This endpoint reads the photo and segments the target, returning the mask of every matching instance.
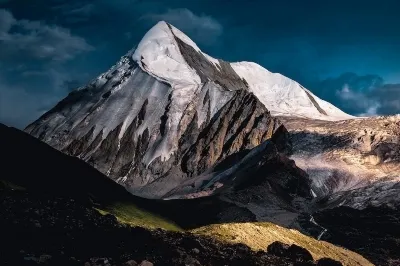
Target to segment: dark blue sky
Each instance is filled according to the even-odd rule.
[[[23,127],[54,105],[72,89],[88,81],[114,64],[121,56],[138,43],[147,30],[159,20],[166,20],[183,31],[193,39],[203,51],[214,57],[230,61],[255,61],[271,71],[281,73],[301,83],[322,98],[331,102],[347,112],[357,115],[367,115],[400,113],[400,1],[384,0],[376,1],[360,0],[332,1],[310,0],[281,0],[273,1],[263,0],[96,0],[0,0],[0,122],[19,127]]]

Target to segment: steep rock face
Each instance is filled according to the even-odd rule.
[[[253,148],[272,136],[272,133],[281,125],[278,120],[271,117],[265,107],[252,94],[245,91],[226,91],[211,83],[205,84],[190,102],[185,107],[184,112],[178,114],[174,112],[178,105],[174,101],[174,92],[168,92],[168,86],[145,74],[139,68],[132,66],[133,71],[138,73],[131,82],[135,89],[126,86],[113,93],[113,77],[103,86],[107,88],[83,89],[71,94],[56,106],[57,112],[52,110],[41,118],[38,125],[34,124],[27,128],[28,132],[70,155],[77,156],[94,165],[97,169],[129,187],[141,187],[161,177],[168,176],[173,169],[174,178],[181,178],[200,174],[220,160],[241,150]],[[224,99],[229,99],[216,113],[215,109],[216,101],[214,94],[225,95]],[[160,97],[149,95],[155,91],[160,93],[159,87],[164,91]],[[111,87],[111,94],[104,98],[105,91]],[[128,100],[134,101],[126,107],[122,103]],[[150,96],[140,98],[139,93],[144,93]],[[68,110],[72,109],[76,112],[72,116]],[[61,117],[64,112],[68,113],[69,117]],[[129,112],[128,116],[118,119],[121,114],[125,115]],[[145,92],[146,85],[151,87]]]
[[[74,91],[37,121],[27,127],[26,131],[65,153],[85,160],[116,181],[130,188],[132,192],[149,197],[161,197],[186,179],[203,173],[218,162],[240,151],[251,149],[269,139],[281,123],[271,116],[263,104],[250,92],[246,89],[246,84],[233,70],[228,63],[221,63],[222,72],[215,69],[215,65],[189,45],[175,36],[171,27],[170,32],[181,51],[176,56],[182,57],[181,67],[188,60],[190,66],[196,65],[195,72],[204,73],[198,84],[195,78],[188,84],[156,76],[148,70],[155,65],[150,63],[141,56],[139,61],[134,61],[141,46],[134,53],[129,52],[113,67],[86,86]],[[151,190],[143,187],[151,184]]]
[[[279,121],[271,117],[263,106],[254,95],[243,91],[237,91],[235,95],[219,112],[202,131],[198,133],[191,131],[191,136],[197,133],[196,140],[187,151],[181,150],[183,154],[182,167],[191,175],[199,174],[210,167],[216,162],[226,158],[228,156],[246,149],[250,149],[255,147],[271,137],[273,133],[280,125]]]
[[[277,141],[276,137],[282,129],[278,129],[273,138],[252,149],[239,152],[227,157],[200,175],[185,180],[164,196],[170,202],[174,199],[189,199],[203,197],[204,201],[198,201],[197,213],[202,216],[207,216],[211,209],[223,206],[214,216],[219,218],[211,222],[252,221],[270,221],[282,225],[298,228],[296,220],[300,213],[308,211],[309,201],[312,197],[308,175],[294,164],[295,163],[279,152],[276,145]],[[153,189],[154,183],[149,185],[146,189]],[[200,207],[208,202],[212,206]],[[240,216],[235,215],[240,212]],[[212,197],[205,196],[217,195]]]

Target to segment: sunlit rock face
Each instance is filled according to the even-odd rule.
[[[364,208],[368,206],[378,206],[382,204],[390,206],[398,206],[400,202],[399,194],[400,174],[400,115],[386,116],[354,119],[335,122],[283,117],[281,119],[290,132],[294,152],[291,158],[296,161],[297,165],[308,173],[312,182],[313,193],[317,196],[328,196],[333,205],[347,205],[358,208]]]

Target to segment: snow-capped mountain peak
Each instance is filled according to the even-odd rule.
[[[214,78],[215,73],[224,72],[221,66],[220,60],[212,57],[202,52],[198,46],[186,35],[178,29],[164,21],[160,21],[145,34],[132,57],[139,65],[142,69],[157,78],[179,87],[179,84],[189,84],[198,85]],[[229,63],[225,62],[225,66],[228,64],[233,71],[228,71],[229,75],[220,75],[223,79],[232,78],[233,74],[246,81],[247,89],[254,93],[265,106],[275,115],[296,116],[324,120],[339,120],[353,118],[353,117],[343,112],[331,104],[319,98],[298,83],[278,73],[273,73],[253,62],[243,62]],[[207,74],[199,65],[203,63],[208,60]],[[196,64],[193,59],[193,53],[195,53],[195,59],[201,59],[200,64]],[[206,79],[201,77],[204,74],[208,75]]]
[[[131,50],[114,66],[87,85],[71,93],[53,108],[36,121],[27,127],[26,131],[60,150],[89,162],[102,172],[131,189],[140,189],[139,194],[151,197],[160,197],[180,185],[183,179],[199,176],[202,178],[211,177],[207,171],[233,154],[254,148],[271,137],[281,124],[273,115],[299,116],[327,120],[345,119],[350,117],[328,103],[321,100],[296,82],[279,74],[272,73],[257,64],[245,62],[233,63],[215,59],[202,52],[194,42],[182,32],[166,22],[158,22],[143,38],[135,50]]]
[[[161,21],[147,32],[138,45],[132,57],[141,67],[144,70],[157,77],[158,78],[174,84],[180,83],[193,84],[200,84],[200,78],[193,69],[190,68],[183,57],[175,40],[174,33],[178,35],[199,52],[199,48],[188,37],[184,38],[185,35],[165,22]]]

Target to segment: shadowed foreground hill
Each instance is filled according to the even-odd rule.
[[[5,155],[2,160],[4,173],[2,179],[15,183],[23,187],[35,189],[37,191],[44,191],[51,192],[58,195],[65,195],[88,200],[90,199],[100,203],[111,203],[115,201],[129,200],[131,196],[124,188],[108,179],[102,174],[77,158],[64,155],[51,147],[21,131],[14,128],[10,128],[0,124],[0,142],[2,155]]]
[[[208,238],[186,233],[157,230],[149,230],[122,224],[112,215],[102,215],[89,205],[70,198],[48,195],[32,192],[11,190],[6,193],[1,191],[2,200],[0,204],[1,215],[0,220],[0,265],[74,265],[87,266],[136,265],[124,263],[134,260],[139,263],[146,260],[158,265],[293,265],[289,259],[281,258],[263,252],[257,253],[243,244],[230,245]]]
[[[136,203],[141,206],[149,205],[157,205],[160,201],[140,199],[131,195],[123,188],[80,160],[63,154],[23,132],[0,125],[0,144],[4,155],[0,187],[0,265],[135,265],[123,263],[133,260],[140,262],[147,259],[156,265],[296,265],[301,262],[305,265],[316,265],[316,262],[303,257],[292,258],[287,256],[278,256],[262,251],[253,251],[245,240],[240,243],[227,243],[216,234],[210,237],[208,232],[193,234],[189,232],[171,232],[182,230],[173,223],[143,208],[136,207]],[[163,228],[168,230],[150,230],[137,227]],[[351,263],[346,265],[366,265],[361,257],[360,264]],[[345,257],[354,255],[350,252],[343,250]],[[285,242],[282,236],[276,240]],[[315,257],[322,257],[323,251]],[[346,263],[345,258],[338,258]],[[116,217],[106,212],[114,213]],[[174,201],[166,201],[174,204]],[[297,244],[301,242],[291,241]]]
[[[146,204],[146,201],[142,201],[128,192],[121,186],[117,184],[92,167],[77,158],[65,155],[46,144],[23,132],[0,124],[0,144],[2,156],[2,167],[3,173],[0,178],[0,180],[26,188],[31,192],[40,193],[45,193],[74,199],[100,209],[107,209],[117,210],[116,206],[122,206],[131,213],[131,217],[135,218],[135,225],[144,225],[151,228],[164,228],[170,230],[180,230],[177,226],[170,222],[142,208],[138,208],[135,203],[141,204]]]
[[[289,260],[264,253],[257,254],[245,245],[227,245],[212,239],[195,236],[189,233],[182,233],[159,230],[149,230],[122,224],[112,215],[103,215],[94,209],[113,205],[122,202],[131,202],[135,199],[123,188],[78,159],[64,155],[47,145],[20,131],[0,125],[1,152],[8,155],[3,161],[3,172],[0,187],[0,236],[0,265],[120,265],[131,260],[139,261],[148,260],[157,265],[244,265],[293,265]],[[144,222],[153,222],[155,227],[165,227],[167,221],[147,212]]]

